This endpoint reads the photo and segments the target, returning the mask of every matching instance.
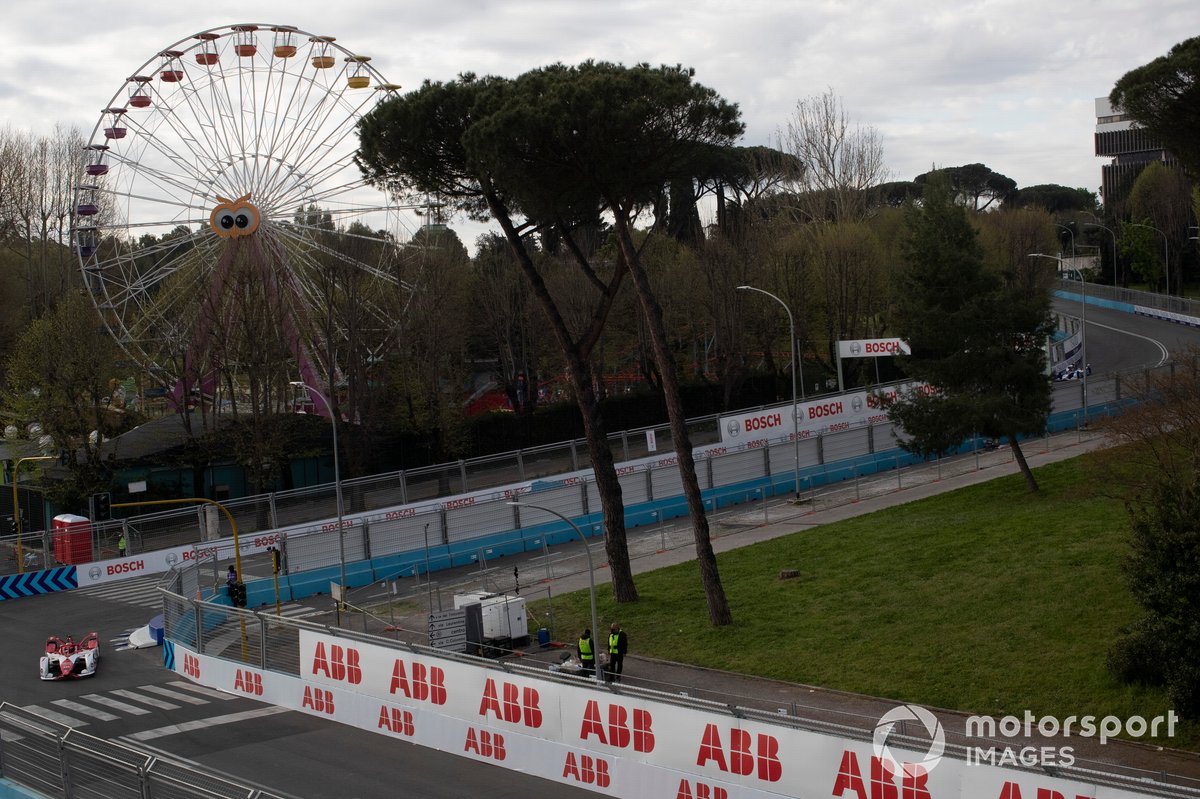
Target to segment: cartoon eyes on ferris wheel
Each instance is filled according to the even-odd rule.
[[[260,213],[256,206],[248,202],[251,195],[247,194],[236,200],[230,200],[219,196],[216,198],[220,204],[213,209],[210,216],[210,226],[220,238],[234,238],[251,235],[258,228],[260,221]]]

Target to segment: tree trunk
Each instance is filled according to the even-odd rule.
[[[499,222],[516,260],[529,281],[567,364],[568,373],[582,418],[605,523],[605,541],[614,598],[618,603],[639,601],[629,558],[622,491],[594,390],[590,365],[573,339],[545,284],[529,256],[519,235],[498,199],[490,195],[486,198],[495,219]]]
[[[572,351],[567,357],[568,370],[582,418],[605,524],[605,548],[610,568],[614,599],[618,602],[637,602],[638,598],[630,561],[624,518],[623,492],[616,472],[614,460],[600,414],[598,401],[593,390],[590,367]]]
[[[1010,435],[1009,438],[1011,450],[1025,480],[1027,488],[1030,492],[1037,492],[1039,488],[1038,484],[1025,458],[1019,443],[1015,435]]]
[[[662,320],[662,310],[655,297],[629,232],[627,218],[619,209],[615,215],[619,243],[635,285],[658,365],[673,441],[687,505],[692,522],[697,558],[710,616],[710,622],[715,626],[732,624],[732,614],[721,582],[715,555],[711,543],[709,526],[698,482],[692,450],[679,390],[677,373]]]

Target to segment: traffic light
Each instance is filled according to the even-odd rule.
[[[9,517],[9,521],[10,531],[11,535],[15,536],[19,533],[18,527],[18,523],[16,515],[14,515]]]
[[[95,517],[96,521],[103,521],[111,518],[111,498],[108,492],[100,493],[93,496],[93,501]]]
[[[244,582],[239,581],[234,583],[230,587],[230,592],[231,602],[234,607],[246,607],[247,601],[247,597],[246,586]]]

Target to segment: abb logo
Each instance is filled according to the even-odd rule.
[[[586,742],[590,736],[596,736],[600,743],[620,748],[628,748],[632,742],[634,751],[645,753],[653,751],[655,742],[652,726],[653,721],[650,712],[638,708],[633,710],[631,727],[629,710],[618,704],[609,704],[607,708],[607,726],[603,720],[599,702],[590,699],[586,705],[580,733],[580,740]]]
[[[682,778],[677,792],[676,799],[728,799],[728,791],[724,788],[717,786],[711,786],[705,783],[697,781],[694,786],[686,779]]]
[[[183,668],[184,674],[198,680],[200,677],[200,663],[197,657],[191,654],[185,653],[183,662],[184,664]]]
[[[1002,788],[999,799],[1023,799],[1020,787],[1018,783],[1010,782],[1006,782]],[[1035,799],[1068,799],[1060,792],[1044,787],[1040,787],[1036,789]],[[1088,797],[1081,795],[1076,795],[1075,799],[1088,799]]]
[[[577,761],[574,753],[568,751],[564,765],[563,778],[570,777],[583,785],[594,785],[601,788],[607,788],[611,781],[609,763],[604,759],[581,754]]]
[[[872,756],[870,760],[870,793],[868,794],[859,766],[856,754],[846,749],[843,754],[832,793],[833,797],[853,796],[859,799],[932,799],[927,787],[928,772],[919,764],[905,763],[900,767],[901,781],[896,784],[897,764],[889,759]],[[1019,795],[1010,799],[1019,799]]]
[[[503,735],[482,729],[477,731],[473,728],[468,728],[467,738],[465,742],[464,751],[473,752],[482,757],[488,757],[498,761],[504,760],[506,756]]]
[[[336,644],[331,644],[327,655],[324,642],[318,641],[315,648],[311,674],[323,674],[328,679],[347,682],[353,685],[360,684],[362,677],[359,652],[353,647],[343,647]]]
[[[135,561],[131,561],[115,564],[111,564],[106,567],[106,573],[110,576],[118,574],[140,571],[144,569],[144,561],[139,559]]]
[[[392,694],[402,693],[412,701],[427,701],[435,705],[445,705],[447,698],[444,669],[436,666],[427,667],[424,663],[417,662],[411,663],[411,678],[408,673],[409,669],[404,660],[396,658],[388,691]]]
[[[503,682],[499,694],[494,680],[490,678],[486,681],[478,715],[484,716],[491,715],[500,720],[536,729],[542,725],[542,712],[539,706],[539,695],[536,689],[529,687],[522,689],[513,683]]]
[[[249,695],[261,696],[263,693],[263,685],[261,675],[249,670],[238,669],[235,676],[234,690],[242,692]]]
[[[844,407],[842,401],[833,401],[822,404],[809,406],[806,414],[810,420],[825,417],[834,416],[843,413]]]
[[[411,737],[415,734],[415,728],[411,711],[399,708],[382,705],[380,709],[377,725],[377,729],[386,730],[394,734]]]
[[[778,756],[779,744],[776,737],[760,733],[755,736],[737,727],[729,729],[729,746],[727,752],[722,742],[720,732],[716,724],[706,724],[695,765],[703,767],[711,761],[720,771],[741,776],[748,776],[756,772],[757,779],[767,782],[778,782],[782,775],[782,765]]]
[[[310,708],[315,711],[331,715],[335,712],[334,699],[332,693],[324,689],[305,686],[302,703],[302,707]]]
[[[781,414],[775,413],[746,418],[744,422],[744,430],[749,431],[762,430],[782,426],[782,420]]]

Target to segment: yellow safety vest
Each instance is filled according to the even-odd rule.
[[[618,654],[619,644],[619,633],[617,634],[610,634],[609,639],[609,652],[612,654]]]
[[[581,659],[594,660],[592,648],[592,639],[588,638],[589,639],[579,638],[579,650]]]

